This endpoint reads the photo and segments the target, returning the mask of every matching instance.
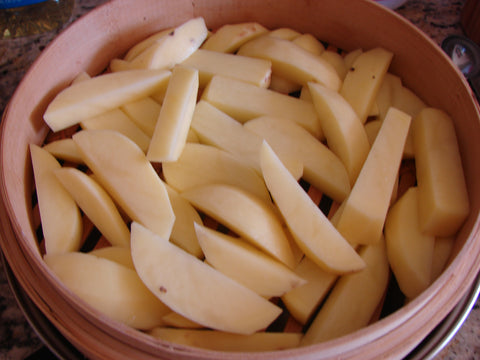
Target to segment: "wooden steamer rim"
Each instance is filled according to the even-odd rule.
[[[480,268],[479,214],[480,204],[480,189],[477,185],[480,167],[475,161],[480,149],[473,134],[480,134],[480,116],[478,106],[464,78],[438,46],[406,20],[393,12],[369,1],[329,0],[314,2],[304,0],[250,1],[194,0],[168,1],[144,0],[138,1],[116,0],[97,8],[69,27],[46,48],[27,73],[11,100],[1,125],[1,163],[0,186],[3,204],[0,208],[1,246],[7,260],[19,282],[37,306],[71,343],[91,358],[143,359],[167,359],[173,356],[182,359],[325,359],[329,357],[359,359],[382,357],[401,358],[409,353],[456,305],[472,284]],[[441,276],[420,296],[393,314],[364,329],[337,339],[312,346],[278,352],[252,353],[226,353],[186,347],[157,340],[104,317],[87,306],[56,280],[43,262],[35,246],[35,235],[31,218],[30,193],[32,178],[27,143],[42,144],[48,130],[42,119],[43,112],[50,100],[82,70],[95,74],[104,69],[110,59],[121,54],[138,41],[157,30],[176,25],[196,16],[204,16],[208,27],[215,28],[226,22],[256,21],[269,28],[284,26],[311,33],[346,50],[382,45],[395,53],[391,71],[401,76],[404,83],[432,105],[445,109],[454,118],[465,168],[472,210],[469,218],[457,237],[457,256]],[[63,61],[66,56],[72,61]]]

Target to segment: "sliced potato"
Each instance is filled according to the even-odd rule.
[[[44,239],[45,250],[47,254],[53,254],[74,251],[78,250],[81,245],[83,228],[81,215],[78,207],[70,193],[64,188],[56,177],[54,171],[61,168],[59,162],[46,150],[36,145],[30,144],[30,152],[33,169],[39,211]]]
[[[62,168],[54,171],[55,175],[59,181],[70,194],[78,205],[102,234],[112,245],[129,247],[130,239],[130,232],[115,204],[108,193],[94,180],[90,176],[75,168]]]
[[[109,130],[83,130],[73,135],[73,139],[77,145],[85,162],[95,175],[98,180],[130,218],[143,224],[159,235],[168,239],[171,233],[175,219],[165,186],[144,154],[138,146],[125,136],[117,132]]]
[[[135,271],[116,262],[84,253],[75,252],[66,254],[46,255],[44,259],[47,265],[65,286],[75,294],[103,315],[134,328],[146,330],[163,324],[163,316],[170,310],[147,289]]]
[[[113,109],[128,102],[137,100],[154,92],[166,84],[170,77],[170,72],[165,70],[132,70],[115,73],[109,73],[97,76],[71,85],[60,92],[56,96],[48,106],[44,114],[44,119],[47,124],[54,132],[59,131],[76,124],[83,120]]]
[[[427,108],[419,112],[413,123],[413,130],[414,146],[419,195],[419,212],[421,228],[427,234],[444,237],[454,235],[462,225],[469,213],[469,202],[462,162],[456,136],[453,122],[449,115],[439,109]]]
[[[154,162],[164,162],[177,160],[185,146],[197,98],[199,82],[198,77],[198,70],[182,67],[174,67],[164,100],[162,105],[152,138],[149,144],[147,155],[148,160]]]
[[[212,184],[197,187],[182,193],[183,196],[192,203],[194,207],[205,213],[248,241],[272,256],[292,269],[295,263],[294,257],[280,219],[274,209],[262,200],[248,192],[238,187],[222,184]]]
[[[201,47],[202,49],[227,53],[235,53],[241,45],[254,38],[268,32],[268,30],[263,26],[255,22],[245,22],[247,23],[229,24],[223,25],[218,29],[209,37],[205,41]]]
[[[380,130],[349,196],[345,201],[345,205],[337,225],[338,230],[351,244],[374,244],[380,241],[385,220],[392,196],[393,189],[397,180],[404,147],[411,121],[411,116],[391,107]]]
[[[292,271],[292,270],[257,248],[251,245],[245,240],[218,232],[200,225],[196,224],[195,227],[199,242],[202,249],[209,264],[224,274],[251,289],[261,296],[268,298],[280,296],[293,289],[304,284],[305,280]]]
[[[365,269],[359,272],[343,276],[339,279],[302,339],[301,345],[309,345],[342,336],[367,326],[383,297],[387,288],[390,273],[383,236],[376,245],[369,245],[359,250],[361,257],[366,264]]]
[[[132,235],[131,239],[132,257],[139,276],[153,294],[174,311],[195,322],[210,328],[240,334],[251,334],[265,328],[279,316],[282,310],[257,294],[227,277],[195,257],[185,252],[167,240],[156,235],[138,223],[132,223]]]
[[[279,116],[294,121],[318,138],[323,139],[320,122],[311,103],[283,94],[278,93],[274,91],[262,88],[240,81],[219,76],[214,76],[202,95],[202,99],[210,103],[236,120],[243,123],[254,118],[264,115]]]
[[[382,48],[375,48],[361,53],[356,59],[350,68],[344,79],[343,84],[340,90],[340,94],[349,102],[357,114],[361,122],[365,124],[369,112],[374,102],[385,75],[393,58],[393,53]]]
[[[272,149],[264,142],[261,154],[261,162],[263,175],[268,188],[296,242],[306,255],[319,266],[327,271],[339,274],[357,271],[363,269],[365,265],[363,261],[352,247],[340,234],[283,165]]]
[[[71,138],[66,138],[62,139],[56,140],[47,144],[42,147],[49,152],[58,159],[64,160],[79,164],[83,164],[83,160],[78,150],[76,145]]]
[[[241,47],[237,53],[241,55],[255,57],[272,61],[272,73],[280,76],[286,79],[303,85],[310,81],[316,81],[336,91],[340,89],[342,82],[336,71],[332,65],[324,59],[311,53],[300,46],[290,41],[278,38],[270,34],[269,36],[262,36],[248,42]]]

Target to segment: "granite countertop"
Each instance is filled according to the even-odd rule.
[[[46,349],[39,337],[29,324],[17,303],[10,287],[3,267],[0,262],[0,360],[35,359],[42,359],[55,358]],[[41,35],[11,40],[0,40],[0,114],[3,112],[8,101],[22,77],[32,63],[45,47],[62,29]],[[461,10],[465,0],[410,0],[396,11],[405,17],[427,34],[438,44],[449,34],[463,34],[459,21]],[[468,317],[454,337],[444,349],[437,355],[437,359],[445,360],[450,359],[480,359],[480,301],[478,298]],[[105,0],[76,0],[70,23],[93,8],[107,1]]]

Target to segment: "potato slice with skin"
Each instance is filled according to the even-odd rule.
[[[165,97],[147,153],[147,159],[153,162],[161,162],[176,161],[180,155],[185,145],[193,114],[197,98],[198,90],[198,70],[182,67],[174,67]]]
[[[199,80],[200,88],[204,88],[214,75],[221,75],[233,78],[250,83],[260,87],[266,88],[270,85],[271,69],[271,61],[243,56],[199,49],[180,64],[192,68],[199,70]]]
[[[303,128],[292,122],[279,117],[263,116],[245,123],[244,127],[265,139],[283,161],[284,157],[288,156],[296,158],[304,165],[303,178],[336,201],[343,201],[347,196],[350,191],[350,181],[346,168],[340,159],[326,146],[315,138]]]
[[[261,162],[264,178],[268,188],[286,223],[299,247],[303,250],[306,255],[319,266],[327,271],[339,274],[353,272],[363,269],[365,264],[355,251],[334,227],[299,184],[289,173],[269,145],[265,141],[261,153]]]
[[[126,61],[130,61],[132,60],[156,41],[172,32],[175,28],[169,28],[160,31],[151,35],[145,39],[139,42],[130,48],[126,54],[123,59]]]
[[[153,135],[158,118],[162,106],[150,97],[146,97],[139,100],[125,104],[124,104],[119,108],[133,121],[134,121],[141,130],[150,137],[154,136]]]
[[[72,197],[59,182],[54,173],[56,170],[61,168],[59,162],[46,150],[34,144],[30,144],[30,152],[33,170],[41,222],[44,239],[45,250],[47,254],[52,254],[75,251],[80,248],[83,228],[81,215],[77,205]]]
[[[116,246],[109,246],[90,251],[88,254],[116,262],[125,267],[135,270],[132,258],[131,253],[130,247]]]
[[[272,73],[300,84],[305,84],[309,81],[316,81],[336,91],[340,89],[342,82],[336,71],[330,63],[320,57],[313,54],[293,42],[275,37],[271,36],[262,36],[250,41],[245,44],[238,50],[237,54],[270,60],[272,63]]]
[[[432,281],[432,268],[435,240],[434,236],[425,235],[420,229],[418,215],[418,187],[411,187],[404,194],[391,208],[386,219],[384,231],[389,262],[398,284],[403,293],[409,298],[412,299],[416,297],[430,285]]]
[[[129,247],[130,239],[130,233],[128,228],[110,196],[98,183],[89,176],[76,168],[62,168],[55,171],[55,175],[59,181],[75,200],[78,205],[102,234],[112,245]]]
[[[421,228],[427,234],[444,237],[454,235],[462,225],[469,213],[469,202],[461,158],[453,122],[449,115],[441,110],[433,108],[426,108],[420,112],[413,122],[413,133],[415,157],[419,192],[419,213]]]
[[[240,123],[204,100],[200,100],[196,106],[191,126],[199,138],[200,142],[220,148],[246,162],[260,174],[261,172],[259,158],[259,153],[263,139],[256,134],[248,130]],[[294,177],[299,180],[303,173],[303,163],[297,161],[291,156],[285,155],[282,160]]]
[[[341,88],[340,93],[351,105],[357,114],[362,123],[366,122],[368,114],[377,95],[379,89],[393,57],[392,53],[382,48],[375,48],[364,52],[358,56],[350,68],[346,75]]]
[[[208,184],[221,183],[237,186],[249,192],[268,203],[270,203],[270,196],[261,176],[255,170],[245,163],[234,156],[218,148],[209,145],[189,143],[185,147],[179,159],[175,162],[168,162],[163,164],[163,174],[167,183],[178,191],[181,192],[200,186]]]
[[[203,258],[203,253],[196,236],[194,225],[196,223],[203,224],[202,220],[199,214],[191,204],[176,191],[166,184],[167,191],[173,211],[175,215],[175,222],[173,226],[170,241],[198,258]]]
[[[175,219],[165,186],[144,154],[138,146],[125,136],[117,132],[109,130],[83,130],[72,136],[85,162],[95,175],[99,182],[132,220],[142,223],[156,233],[168,239],[171,233]]]
[[[281,297],[282,301],[292,316],[299,322],[304,325],[308,322],[314,312],[326,296],[338,277],[338,275],[327,272],[312,261],[308,257],[304,257],[295,269],[295,273],[307,281],[306,284],[300,286],[288,292]]]
[[[312,104],[306,101],[302,100],[270,90],[262,88],[240,81],[219,76],[214,76],[211,81],[202,94],[202,99],[210,103],[236,120],[243,123],[254,118],[264,115],[279,116],[296,122],[318,138],[323,140],[323,136],[319,119]]]
[[[229,277],[251,289],[261,296],[268,298],[280,296],[293,289],[304,284],[306,281],[296,274],[289,268],[253,246],[243,239],[230,236],[197,224],[195,224],[195,228],[200,245],[205,255],[206,260],[212,266]]]
[[[240,335],[210,330],[197,330],[162,328],[158,327],[149,332],[150,335],[173,343],[178,344],[219,351],[232,352],[254,352],[284,350],[297,347],[300,343],[302,333],[286,333],[260,332],[250,335]]]
[[[143,69],[171,69],[177,64],[182,62],[197,50],[207,37],[208,31],[203,18],[199,17],[187,21],[167,34],[157,39],[138,55],[129,62],[134,68]]]
[[[83,159],[79,153],[76,145],[71,138],[62,139],[56,140],[43,146],[43,148],[49,152],[58,159],[64,160],[79,164],[83,164]]]
[[[248,23],[228,24],[222,26],[218,29],[208,38],[205,41],[201,47],[203,49],[226,53],[235,53],[242,44],[260,35],[267,33],[268,31],[265,27],[255,22],[246,22]]]
[[[150,137],[143,132],[124,112],[117,108],[88,119],[83,120],[80,124],[82,128],[87,130],[108,129],[117,131],[128,137],[133,141],[145,152],[147,151],[150,141]]]
[[[390,274],[384,238],[375,245],[369,245],[359,250],[360,254],[366,265],[365,269],[357,273],[342,276],[338,281],[302,339],[301,345],[305,346],[339,337],[357,330],[367,325],[375,312],[387,289]]]
[[[385,220],[395,184],[397,180],[404,147],[411,121],[411,116],[391,107],[378,134],[353,188],[345,202],[341,217],[338,221],[337,228],[342,235],[352,244],[374,244],[380,240]]]
[[[291,268],[295,267],[295,260],[286,235],[282,226],[282,223],[274,209],[262,200],[248,192],[238,187],[222,184],[213,184],[196,187],[181,194],[192,203],[192,205],[227,227],[243,238]]]
[[[210,328],[240,334],[250,334],[265,328],[278,317],[282,310],[257,294],[227,277],[195,257],[185,252],[164,238],[158,236],[139,224],[134,222],[131,229],[132,235],[131,240],[132,256],[137,272],[150,291],[174,311],[195,322]]]
[[[171,310],[154,296],[142,282],[135,271],[119,264],[119,263],[84,253],[75,252],[63,254],[47,255],[43,258],[47,265],[65,286],[103,315],[130,326],[134,328],[147,330],[163,324],[162,317]]]
[[[71,85],[60,92],[49,104],[44,114],[44,119],[47,124],[54,132],[59,131],[76,124],[83,120],[113,109],[125,103],[137,100],[150,94],[165,85],[169,80],[171,72],[164,70],[134,70],[122,72],[104,74]]]
[[[367,156],[370,149],[370,145],[364,128],[355,112],[347,101],[338,93],[319,84],[309,82],[308,84],[313,103],[318,114],[322,121],[322,128],[329,147],[343,162],[349,175],[350,183],[353,186]]]

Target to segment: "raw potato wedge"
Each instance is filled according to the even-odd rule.
[[[131,219],[143,224],[159,235],[168,239],[171,233],[175,218],[165,186],[144,154],[138,146],[125,136],[117,132],[109,130],[83,130],[73,135],[73,139],[77,145],[85,162],[95,175],[101,185],[107,190],[114,200],[125,212]]]
[[[282,223],[274,209],[262,200],[248,192],[238,187],[222,184],[211,184],[197,187],[182,193],[185,198],[191,202],[193,206],[224,225],[237,234],[291,268],[295,267],[295,260],[286,235],[282,226]]]
[[[265,88],[269,86],[271,74],[271,61],[260,59],[250,57],[199,49],[180,64],[199,70],[199,80],[200,88],[204,88],[214,75],[220,75],[233,78],[253,84],[253,85]]]
[[[261,25],[255,22],[246,22],[248,23],[228,24],[222,26],[218,29],[209,37],[205,41],[201,47],[202,49],[226,53],[235,53],[241,45],[254,38],[268,32],[268,29]]]
[[[434,236],[425,235],[420,229],[418,215],[418,191],[417,187],[411,187],[404,194],[391,208],[386,219],[385,226],[385,238],[389,262],[398,284],[400,288],[407,298],[412,299],[416,297],[430,285],[432,281],[432,268],[435,240]]]
[[[305,33],[296,37],[292,40],[291,41],[309,52],[315,55],[320,55],[325,51],[325,47],[324,46],[316,37],[311,34],[307,33]]]
[[[435,240],[433,259],[432,268],[432,282],[439,277],[448,264],[450,259],[455,242],[455,237],[437,237]]]
[[[83,164],[83,160],[78,150],[76,145],[71,138],[62,139],[56,140],[43,146],[43,148],[52,154],[55,158],[72,162],[78,164]]]
[[[60,92],[56,96],[48,106],[44,114],[44,120],[54,133],[76,124],[84,120],[115,108],[128,102],[135,101],[152,93],[164,86],[169,80],[171,72],[164,70],[134,70],[115,73],[109,73],[100,75],[71,85]]]
[[[224,150],[237,157],[248,164],[261,174],[259,155],[260,150],[263,140],[261,137],[245,128],[242,124],[204,100],[200,100],[196,106],[191,126],[197,135],[201,143],[208,144]],[[295,160],[293,156],[286,154],[282,160],[294,177],[299,180],[303,173],[303,163]]]
[[[206,38],[208,33],[205,23],[203,18],[199,17],[190,20],[177,27],[167,34],[157,39],[130,61],[132,67],[140,69],[171,69],[177,64],[181,63],[198,49]]]
[[[110,246],[91,250],[88,254],[116,262],[117,263],[130,269],[135,270],[132,258],[131,253],[130,247],[116,246]]]
[[[307,323],[322,301],[323,301],[339,276],[325,271],[307,257],[304,257],[294,270],[297,275],[306,280],[306,284],[300,286],[288,292],[281,297],[282,301],[292,316],[303,325]]]
[[[313,106],[313,104],[287,95],[278,93],[274,91],[258,87],[241,81],[219,76],[214,76],[202,95],[202,99],[210,103],[236,120],[243,123],[254,118],[264,115],[279,116],[294,121],[318,138],[323,139],[320,122]]]
[[[320,57],[330,64],[335,70],[339,77],[341,81],[343,81],[348,71],[348,69],[345,65],[345,64],[344,60],[340,54],[334,51],[328,50],[321,53]]]
[[[422,231],[428,234],[443,237],[454,235],[462,225],[469,213],[469,201],[459,148],[452,119],[444,111],[434,108],[427,108],[419,112],[413,123],[413,133],[415,157],[419,192],[419,210],[420,224]]]
[[[286,120],[280,117],[264,116],[245,123],[244,128],[255,133],[267,141],[272,148],[284,163],[286,163],[285,159],[292,158],[296,159],[303,164],[303,178],[333,199],[340,202],[346,198],[350,191],[350,181],[346,168],[340,159],[326,146],[307,131],[290,120]]]
[[[329,147],[342,161],[345,166],[348,173],[351,185],[353,186],[361,169],[370,149],[370,145],[364,128],[355,112],[347,101],[338,93],[319,84],[309,82],[308,85],[314,106],[321,120],[322,128]]]
[[[198,70],[178,66],[173,69],[165,97],[147,153],[147,160],[154,162],[161,162],[176,161],[180,155],[185,145],[193,115],[197,98],[199,82],[198,77]]]
[[[289,268],[284,265],[253,246],[243,239],[230,236],[197,224],[195,225],[198,240],[208,262],[212,266],[229,277],[251,289],[261,296],[268,298],[280,296],[289,291],[301,285],[305,284],[305,280],[296,274]]]
[[[170,238],[170,241],[199,259],[204,257],[203,252],[198,242],[194,226],[195,223],[199,224],[203,224],[202,220],[199,214],[189,202],[170,186],[166,185],[167,190],[171,205],[175,216],[175,220]]]
[[[163,317],[162,319],[165,325],[169,327],[179,328],[184,329],[200,329],[205,327],[177,313],[172,311],[164,316]],[[153,332],[156,329],[152,329]]]
[[[257,294],[227,277],[195,257],[185,252],[164,238],[158,236],[139,224],[134,222],[131,229],[132,235],[131,240],[132,256],[135,267],[140,277],[153,294],[174,311],[197,323],[210,328],[240,334],[251,334],[265,328],[279,316],[282,310]]]
[[[261,153],[261,165],[265,181],[274,201],[278,207],[297,244],[312,261],[327,271],[339,274],[357,271],[364,268],[365,263],[350,245],[340,234],[283,165],[272,149],[264,142]]]
[[[45,250],[47,254],[53,254],[74,251],[78,250],[81,245],[83,227],[83,223],[79,209],[73,198],[65,188],[61,184],[55,176],[54,171],[61,168],[59,162],[48,151],[34,144],[30,144],[30,151],[35,183],[41,222],[44,239]]]
[[[83,130],[95,130],[104,129],[117,131],[125,135],[133,141],[145,152],[147,151],[150,141],[150,137],[146,134],[123,112],[117,108],[84,120],[80,124]]]
[[[382,48],[375,48],[361,53],[350,68],[344,79],[343,84],[340,90],[340,94],[349,102],[357,114],[361,122],[365,124],[369,112],[376,98],[379,89],[393,57],[392,53]]]
[[[311,53],[293,42],[269,35],[259,37],[246,43],[238,50],[237,54],[247,56],[268,60],[272,62],[272,73],[286,79],[303,85],[310,81],[314,81],[323,84],[327,87],[337,91],[340,89],[342,81],[333,66],[328,62],[322,58]]]
[[[148,332],[149,334],[160,339],[174,343],[212,350],[230,352],[251,352],[274,351],[288,349],[296,347],[300,344],[302,333],[288,333],[260,332],[249,335],[241,335],[209,330],[196,330],[163,328],[158,327]]]
[[[367,326],[384,295],[387,288],[390,273],[383,236],[376,245],[368,245],[361,249],[359,253],[366,264],[365,269],[357,273],[342,276],[338,281],[302,339],[301,345],[305,346],[339,337]]]
[[[127,226],[110,196],[98,183],[89,176],[76,168],[69,168],[65,167],[54,171],[55,175],[59,181],[74,199],[77,204],[108,241],[112,245],[129,247],[130,239],[130,232]]]
[[[291,41],[300,36],[301,36],[301,33],[291,28],[285,27],[281,27],[283,28],[278,28],[271,31],[266,34],[268,36],[274,37],[280,39],[287,40]]]
[[[116,262],[85,253],[74,252],[65,254],[47,255],[43,258],[47,265],[66,287],[99,312],[112,319],[138,329],[147,330],[163,324],[162,317],[171,310],[154,296],[142,282],[135,271]]]
[[[172,32],[175,28],[169,28],[160,31],[154,34],[139,42],[129,49],[125,56],[124,56],[123,60],[128,61],[132,60],[158,40],[168,34]]]
[[[337,226],[338,231],[352,244],[375,244],[380,240],[385,220],[392,196],[393,189],[397,180],[404,147],[411,121],[411,116],[391,107],[387,115],[356,181],[347,199]]]
[[[178,191],[181,192],[203,185],[219,183],[228,184],[242,188],[268,203],[270,203],[270,196],[261,176],[250,166],[232,155],[218,148],[212,146],[201,144],[189,143],[185,147],[182,153],[177,161],[163,163],[163,174],[167,183]]]
[[[120,108],[132,121],[136,123],[139,128],[147,135],[151,138],[153,135],[158,118],[162,106],[150,97],[146,97],[136,101],[127,103],[121,106]]]

